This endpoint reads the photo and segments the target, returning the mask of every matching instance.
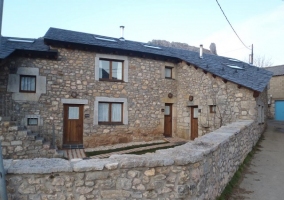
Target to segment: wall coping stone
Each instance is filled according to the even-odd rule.
[[[172,148],[156,151],[156,153],[149,153],[142,155],[113,155],[106,159],[88,159],[90,160],[75,159],[68,161],[63,159],[55,158],[48,159],[46,158],[29,159],[21,160],[4,160],[4,167],[9,173],[20,174],[39,174],[57,172],[67,172],[100,171],[105,168],[109,170],[120,168],[153,167],[176,165],[186,165],[190,163],[195,163],[202,160],[207,155],[215,151],[219,147],[230,141],[231,138],[242,130],[250,126],[255,121],[251,120],[241,120],[222,127],[221,128],[180,146]]]
[[[70,162],[64,159],[54,158],[50,159],[46,158],[36,158],[34,159],[13,160],[11,164],[8,168],[8,173],[21,174],[43,174],[57,172],[72,172],[72,168]]]

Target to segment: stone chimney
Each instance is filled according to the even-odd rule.
[[[215,43],[211,43],[209,47],[212,54],[213,53],[215,55],[217,55],[216,44]]]

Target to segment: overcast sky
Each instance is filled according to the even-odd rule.
[[[44,36],[49,27],[53,27],[108,36],[120,38],[120,34],[119,25],[125,25],[125,39],[143,42],[147,42],[153,39],[161,39],[171,41],[187,43],[190,45],[197,46],[203,44],[205,48],[209,48],[210,43],[213,42],[217,45],[217,54],[224,56],[231,57],[246,61],[250,52],[239,40],[230,27],[217,4],[215,0],[4,0],[4,7],[2,29],[2,35],[6,36],[36,38]],[[284,55],[283,51],[284,39],[284,0],[218,0],[231,23],[246,46],[254,45],[254,50],[255,56],[264,56],[272,61],[274,66],[284,64]]]

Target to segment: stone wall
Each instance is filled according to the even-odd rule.
[[[203,70],[196,68],[192,65],[188,66],[185,62],[181,62],[177,68],[178,73],[178,101],[177,106],[178,120],[177,124],[178,128],[177,135],[184,138],[189,138],[191,125],[190,118],[191,120],[190,106],[197,106],[200,111],[198,115],[199,132],[199,136],[217,129],[222,126],[237,120],[238,119],[249,119],[253,120],[257,119],[257,113],[256,100],[253,96],[253,91],[242,87],[238,87],[238,85],[231,82],[225,82],[220,78],[208,73],[204,73]],[[216,105],[216,113],[210,113],[210,105]],[[193,101],[188,100],[189,95],[193,96]]]
[[[181,146],[143,155],[114,155],[107,159],[74,160],[70,161],[59,159],[8,160],[4,161],[5,168],[8,172],[6,176],[9,199],[60,199],[65,200],[78,199],[82,200],[91,199],[196,199],[204,200],[209,199],[215,199],[222,191],[246,156],[251,150],[258,140],[266,125],[257,124],[251,120],[243,120],[224,126],[217,130]]]
[[[57,153],[56,149],[50,149],[50,142],[45,142],[43,138],[37,138],[37,135],[33,134],[29,134],[29,131],[24,129],[19,128],[14,122],[4,121],[0,120],[0,142],[1,140],[3,158],[8,159],[17,159],[34,158],[45,157],[43,158],[63,157]]]

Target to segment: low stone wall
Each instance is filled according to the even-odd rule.
[[[50,159],[42,158],[30,160],[5,160],[4,164],[7,171],[6,180],[9,199],[56,199],[65,200],[78,199],[82,200],[89,199],[198,199],[202,200],[207,199],[215,199],[222,191],[246,156],[251,150],[258,140],[265,127],[254,122],[246,120],[232,123],[193,141],[177,147],[143,155],[114,155],[107,159],[74,160],[70,161],[57,158]]]

